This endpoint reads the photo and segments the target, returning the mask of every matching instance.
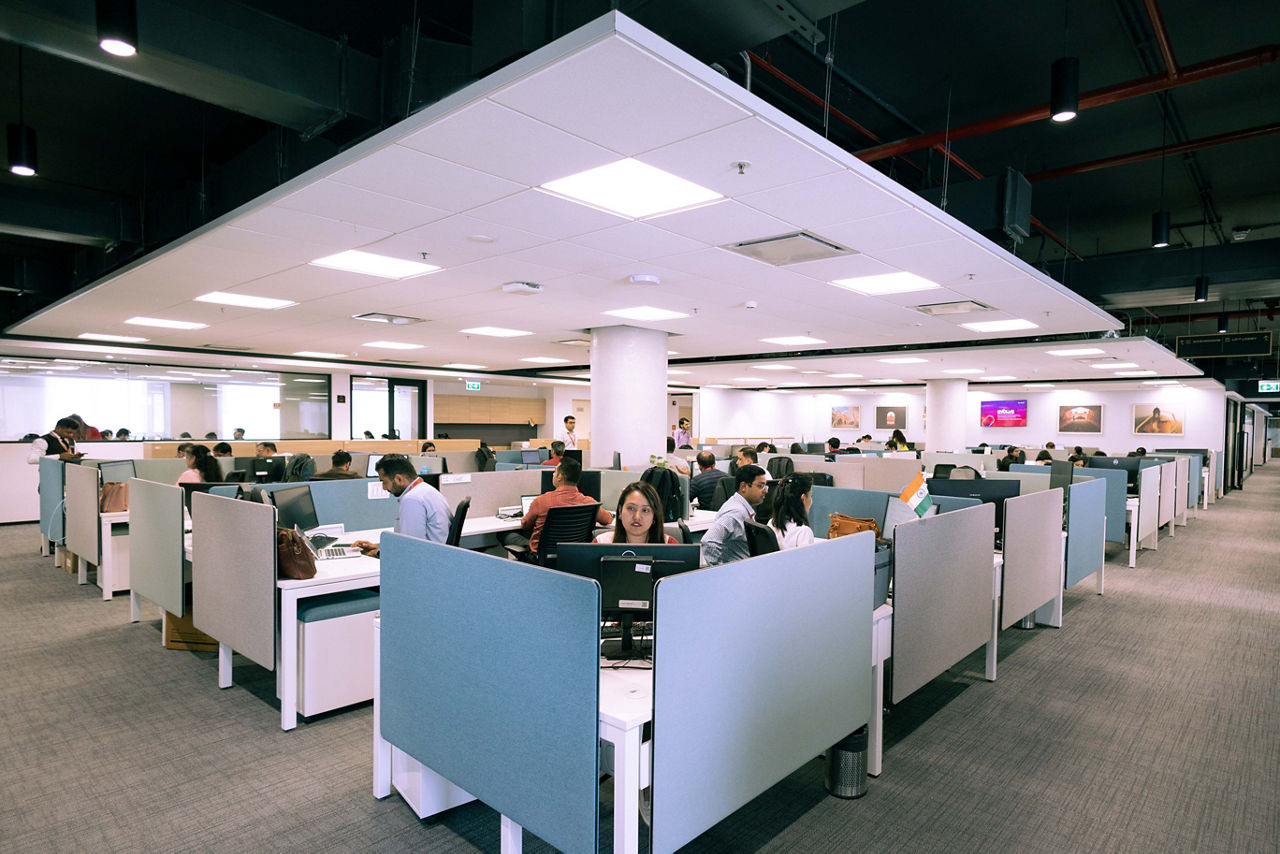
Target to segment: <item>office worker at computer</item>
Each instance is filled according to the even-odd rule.
[[[544,466],[558,466],[562,459],[565,449],[565,443],[557,440],[550,444],[550,456],[548,460],[542,461],[540,464]]]
[[[812,544],[815,540],[808,516],[812,506],[812,477],[803,473],[792,473],[773,484],[772,513],[769,524],[776,535],[780,549],[784,550]]]
[[[1007,472],[1012,464],[1025,464],[1026,460],[1026,454],[1015,446],[1009,446],[1006,450],[1005,456],[997,460],[997,469],[1002,472]]]
[[[675,440],[671,437],[666,437],[666,453],[664,458],[666,467],[671,468],[683,475],[690,476],[690,469],[686,460],[675,453],[676,449],[675,444]]]
[[[893,429],[890,439],[896,444],[899,449],[906,450],[908,443],[904,433],[903,433],[901,429]]]
[[[1052,454],[1047,450],[1040,450],[1037,454],[1035,461],[1036,464],[1045,465],[1050,464],[1053,459]]]
[[[577,485],[583,468],[577,460],[565,456],[560,462],[552,474],[553,490],[536,497],[522,517],[520,530],[502,533],[497,537],[504,546],[512,545],[527,546],[532,553],[537,554],[539,541],[548,510],[553,507],[596,503],[594,499],[580,492]],[[613,522],[613,515],[601,506],[597,515],[597,524],[607,525]]]
[[[53,456],[65,461],[77,461],[85,455],[75,451],[75,438],[80,426],[79,422],[71,418],[60,418],[52,431],[33,440],[28,454],[28,464],[38,465],[39,459],[48,456]]]
[[[312,478],[318,480],[343,479],[357,479],[363,476],[359,473],[350,471],[352,456],[344,450],[340,450],[331,455],[331,469],[317,474]]]
[[[276,461],[270,465],[267,475],[260,482],[276,483],[284,480],[285,472],[285,465],[283,461]],[[267,441],[256,444],[255,452],[256,458],[267,458],[277,455],[277,446],[272,442]]]
[[[735,494],[728,499],[718,512],[717,517],[701,540],[703,561],[708,565],[718,565],[750,557],[745,531],[745,521],[754,517],[755,509],[762,503],[769,488],[765,470],[754,464],[740,465],[735,476]]]
[[[222,480],[222,470],[220,465],[211,453],[207,446],[199,444],[192,444],[186,452],[187,469],[177,478],[177,483],[215,483]]]
[[[436,453],[436,447],[433,441],[428,440],[422,443],[420,450],[421,453]]]
[[[571,415],[566,415],[563,420],[564,428],[556,438],[564,443],[566,449],[578,449],[577,437],[574,431],[576,425],[576,421],[575,417]]]
[[[616,512],[614,529],[601,534],[592,541],[597,543],[658,544],[679,544],[673,536],[666,534],[663,524],[663,510],[660,498],[652,485],[644,482],[634,482],[625,486],[620,495]]]
[[[440,543],[446,543],[452,515],[446,500],[439,491],[424,482],[406,456],[401,454],[386,454],[376,463],[375,470],[384,489],[399,499],[398,514],[394,529],[396,533]],[[369,556],[378,557],[380,550],[377,544],[362,539],[351,544]]]
[[[713,453],[709,451],[701,451],[695,459],[700,471],[691,478],[689,487],[690,499],[697,501],[700,508],[708,508],[714,495],[716,485],[723,477],[729,477],[728,473],[716,468],[716,459]]]
[[[219,442],[213,446],[212,453],[214,457],[233,457],[233,450],[231,445],[226,442]]]

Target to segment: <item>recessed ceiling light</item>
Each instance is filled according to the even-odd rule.
[[[1116,376],[1128,377],[1149,376],[1157,375],[1158,372],[1154,370],[1127,370],[1123,371],[1116,371]]]
[[[640,321],[660,321],[688,317],[686,313],[667,310],[649,306],[640,306],[629,308],[606,311],[602,314],[621,318]]]
[[[387,341],[374,341],[365,343],[363,346],[367,347],[394,350],[408,350],[421,349],[425,345],[401,342]]]
[[[985,321],[961,324],[962,327],[978,332],[999,332],[1038,328],[1038,324],[1022,319],[1001,320]]]
[[[864,375],[857,373],[836,373],[828,374],[829,378],[862,378]]]
[[[124,323],[132,325],[183,330],[192,330],[206,328],[207,324],[201,323],[140,316],[125,319]]]
[[[974,375],[983,373],[983,369],[971,368],[965,368],[961,369],[943,369],[943,373],[959,375]]]
[[[592,345],[590,339],[563,339],[553,342],[562,345],[588,348]],[[668,354],[672,354],[670,350]]]
[[[686,370],[672,369],[667,370],[668,375],[688,375],[692,372]]]
[[[293,356],[313,358],[346,358],[348,354],[336,353],[332,353],[320,351],[294,351]]]
[[[248,295],[215,291],[194,298],[194,301],[248,308],[271,310],[292,306],[298,303],[289,300],[252,296]]]
[[[1130,362],[1108,362],[1104,363],[1095,363],[1090,366],[1099,369],[1133,368],[1137,368],[1140,366],[1136,363]]]
[[[761,365],[753,365],[752,368],[758,370],[778,371],[797,370],[794,366],[782,364],[765,364]]]
[[[579,374],[569,375],[572,377],[582,379],[590,379],[591,377],[590,372],[577,373]]]
[[[918,291],[941,288],[939,284],[907,272],[896,272],[888,274],[833,280],[829,284],[867,295],[883,295]]]
[[[764,382],[764,378],[748,377],[739,377],[733,378],[733,382],[744,383],[759,383]]]
[[[927,359],[915,357],[892,357],[879,359],[877,361],[888,364],[900,364],[898,365],[926,363]]]
[[[793,392],[787,389],[776,388],[768,390],[772,393],[779,394],[792,394]]]
[[[462,370],[483,370],[488,368],[484,365],[462,363],[447,363],[441,367]]]
[[[799,373],[806,375],[820,375],[825,373],[822,371],[814,370],[803,370]]]
[[[882,378],[880,379],[873,379],[869,380],[870,383],[881,384],[901,384],[902,381],[897,379]]]
[[[1031,389],[1042,388],[1051,388],[1055,387],[1054,384],[1048,383],[1030,383],[1022,385],[1025,388]]]
[[[104,341],[122,343],[144,343],[149,341],[148,338],[107,334],[93,333],[82,333],[76,336],[78,339],[99,341]]]
[[[1177,380],[1155,380],[1151,381],[1144,381],[1142,385],[1177,385],[1181,383]]]
[[[807,383],[799,382],[783,382],[778,384],[781,387],[804,387]]]
[[[980,377],[984,381],[1008,381],[1016,379],[1016,377],[1012,375],[992,375]]]
[[[552,357],[539,356],[537,357],[529,357],[523,358],[519,361],[530,363],[541,364],[560,364],[567,363],[571,360]]]
[[[703,387],[708,388],[725,389],[732,388],[731,386],[724,384],[711,384]]]
[[[435,265],[385,256],[356,250],[349,250],[310,261],[311,265],[391,279],[401,279],[437,271],[442,268]]]
[[[517,337],[534,334],[532,332],[496,327],[492,327],[484,326],[460,330],[460,334],[470,334],[494,337]]]
[[[667,353],[669,356],[672,355],[680,355],[679,351],[668,350]]]
[[[621,160],[543,184],[540,189],[566,199],[634,219],[660,215],[709,203],[723,198],[722,194],[631,158]]]
[[[787,336],[781,337],[761,339],[762,342],[783,346],[793,346],[816,345],[828,343],[824,340],[815,338],[808,336]]]
[[[1091,348],[1085,347],[1083,348],[1078,348],[1058,349],[1046,351],[1047,355],[1060,356],[1081,356],[1102,355],[1105,351],[1099,348]]]
[[[328,381],[322,379],[300,378],[296,378],[291,381],[299,383],[310,383],[315,384],[324,383]]]

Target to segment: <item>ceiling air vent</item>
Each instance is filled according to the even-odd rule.
[[[932,316],[940,316],[962,314],[994,310],[990,306],[971,300],[963,300],[951,302],[913,306],[916,311]]]
[[[564,339],[555,341],[555,343],[568,346],[584,347],[589,348],[592,342],[588,339],[573,338],[575,339]]]
[[[418,364],[417,360],[387,358],[383,358],[378,361],[382,362],[396,364],[411,365]]]
[[[406,325],[424,322],[422,318],[406,316],[401,316],[379,312],[370,312],[352,316],[355,319],[373,322],[386,323],[396,325]]]
[[[200,346],[204,348],[215,350],[238,351],[250,351],[254,348],[251,346],[236,345],[220,344],[205,344]]]
[[[801,231],[778,236],[724,245],[723,248],[775,266],[784,266],[797,263],[856,254],[855,250],[849,249],[809,233]]]

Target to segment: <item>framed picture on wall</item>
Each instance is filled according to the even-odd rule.
[[[846,428],[853,429],[860,427],[860,407],[855,405],[846,405],[842,406],[832,406],[831,411],[831,428],[836,429]]]
[[[1097,434],[1102,432],[1102,404],[1082,404],[1076,405],[1059,406],[1059,418],[1058,433],[1092,433]]]
[[[1184,435],[1185,406],[1178,404],[1133,404],[1133,432],[1137,435],[1155,434],[1160,435]]]
[[[885,430],[907,430],[907,407],[886,407],[876,406],[876,429]]]

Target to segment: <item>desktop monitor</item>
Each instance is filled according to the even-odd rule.
[[[971,498],[995,505],[995,548],[1000,548],[1002,543],[1003,525],[1003,509],[1005,499],[1020,496],[1020,481],[1012,479],[1011,480],[988,478],[973,480],[959,480],[931,478],[926,482],[930,495]]]
[[[136,476],[134,460],[122,460],[99,463],[98,467],[101,474],[102,483],[115,482],[126,482],[131,478]]]
[[[377,477],[376,464],[381,460],[384,455],[382,454],[370,454],[368,460],[366,468],[366,477]]]
[[[583,465],[583,452],[579,449],[573,449],[571,450],[565,450],[562,457],[573,459]]]
[[[309,484],[277,489],[270,492],[270,500],[277,510],[277,526],[291,530],[297,528],[305,532],[313,529],[319,526]]]
[[[1072,483],[1074,471],[1074,466],[1069,460],[1055,460],[1050,461],[1050,472],[1049,489],[1061,487],[1064,491],[1064,500],[1068,489]]]
[[[285,468],[287,464],[287,458],[283,456],[258,457],[251,458],[250,463],[253,480],[260,483],[283,481]]]
[[[826,443],[806,443],[806,454],[825,454],[827,449]]]
[[[1086,467],[1119,470],[1125,470],[1127,479],[1127,492],[1136,493],[1138,489],[1138,473],[1141,467],[1141,457],[1125,457],[1091,456],[1086,459]]]
[[[597,501],[601,501],[601,473],[597,470],[582,470],[578,485],[579,491]],[[545,493],[553,490],[552,479],[555,469],[547,466],[542,472],[541,483],[541,491]]]
[[[521,463],[525,465],[538,465],[542,462],[540,452],[536,449],[524,449],[520,451]]]

